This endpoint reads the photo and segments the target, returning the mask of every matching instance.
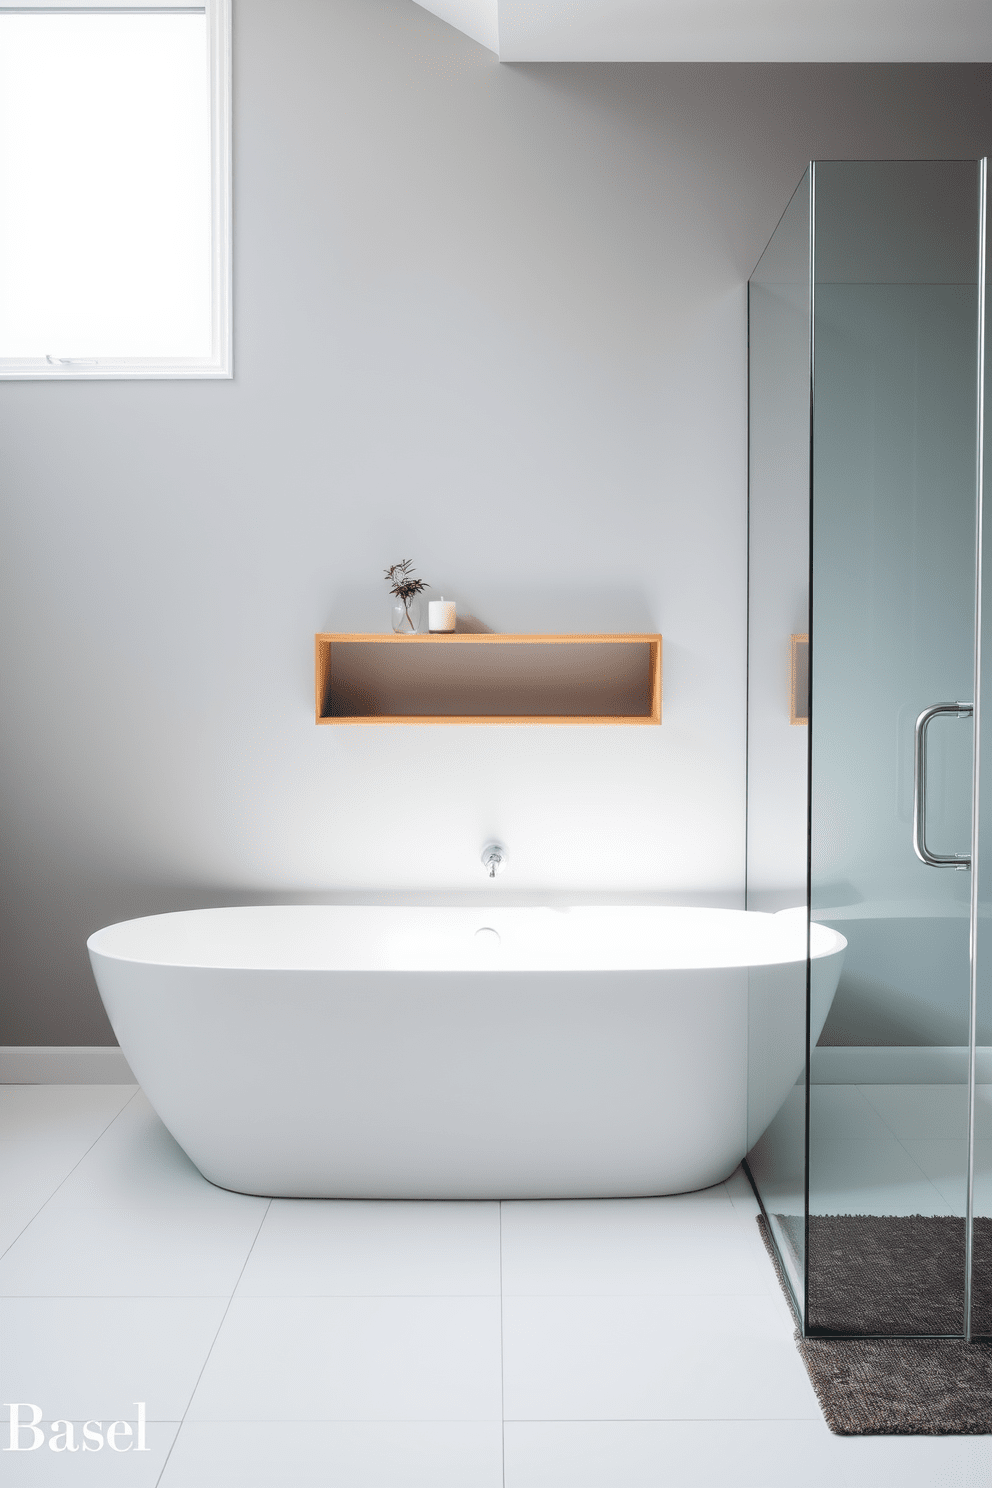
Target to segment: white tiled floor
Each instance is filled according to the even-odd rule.
[[[811,1208],[820,1213],[965,1214],[967,1091],[963,1085],[923,1085],[812,1086],[811,1091],[810,1168]],[[985,1085],[976,1090],[975,1207],[979,1215],[992,1215],[992,1087]]]
[[[136,1423],[136,1401],[147,1401],[147,1452],[25,1450],[2,1457],[4,1485],[67,1484],[154,1488],[659,1488],[794,1488],[978,1488],[992,1481],[992,1438],[835,1438],[826,1430],[792,1340],[793,1324],[757,1235],[754,1199],[742,1173],[705,1192],[668,1199],[450,1204],[265,1201],[213,1189],[186,1160],[133,1087],[15,1087],[0,1091],[4,1128],[5,1252],[0,1259],[1,1399],[37,1403],[46,1439],[71,1420],[78,1447],[85,1419]],[[953,1098],[932,1095],[929,1119],[920,1124],[911,1100],[852,1087],[821,1102],[832,1123],[824,1140],[847,1152],[895,1142],[939,1203],[946,1144],[955,1142]]]
[[[810,1090],[810,1211],[823,1214],[963,1215],[965,1211],[967,1092],[963,1085],[813,1085]],[[768,1210],[797,1215],[803,1210],[804,1092],[797,1086],[752,1155],[752,1169],[758,1176]],[[992,1216],[992,1086],[983,1085],[976,1091],[975,1208],[978,1215]]]

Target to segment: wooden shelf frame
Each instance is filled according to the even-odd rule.
[[[315,638],[315,674],[316,720],[317,725],[549,725],[660,725],[662,716],[662,635],[652,633],[544,634],[458,633],[409,635],[353,633],[318,633]],[[638,646],[647,648],[647,677],[643,680],[647,705],[642,713],[583,713],[567,714],[534,712],[498,714],[485,713],[439,714],[359,712],[332,716],[333,648],[350,645],[379,645],[409,650],[422,647],[459,647],[494,648],[542,646],[582,647],[591,645],[625,647]]]
[[[793,633],[790,638],[790,685],[789,698],[790,716],[789,721],[792,726],[808,725],[810,681],[809,668],[809,634]]]

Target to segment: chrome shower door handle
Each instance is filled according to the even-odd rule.
[[[926,785],[927,763],[927,730],[934,718],[943,715],[964,718],[973,716],[973,706],[956,702],[932,705],[919,714],[915,727],[914,788],[913,848],[917,856],[923,863],[933,867],[951,867],[962,870],[972,867],[970,854],[937,854],[930,851],[926,843]]]

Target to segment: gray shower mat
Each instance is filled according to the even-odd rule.
[[[808,1234],[809,1256],[809,1330],[817,1334],[934,1334],[963,1331],[965,1232],[963,1218],[934,1216],[885,1217],[857,1215],[810,1216]],[[981,1332],[992,1332],[992,1219],[975,1219],[973,1317]],[[803,1222],[801,1216],[775,1215],[801,1265]]]
[[[961,1219],[932,1217],[815,1216],[810,1221],[811,1296],[810,1325],[815,1331],[848,1335],[795,1338],[829,1428],[837,1434],[971,1435],[992,1433],[992,1341],[969,1343],[957,1338],[851,1337],[852,1332],[952,1331],[962,1325],[964,1224]],[[992,1332],[992,1220],[975,1221],[975,1320]],[[758,1218],[761,1234],[787,1297],[789,1292],[764,1219]],[[795,1216],[776,1216],[780,1223]]]

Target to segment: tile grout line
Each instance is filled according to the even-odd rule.
[[[503,1281],[502,1228],[502,1212],[503,1202],[499,1201],[498,1208],[499,1258],[500,1305],[500,1359],[501,1393],[501,1482],[504,1488],[506,1483],[505,1472],[505,1427],[506,1423],[505,1412],[504,1355],[503,1328],[503,1300],[504,1296]]]
[[[196,1378],[172,1441],[155,1484],[155,1488],[161,1483],[173,1451],[186,1420],[187,1415],[231,1306],[272,1204],[273,1200],[269,1198],[242,1266],[238,1274],[212,1341]]]
[[[0,1260],[6,1255],[59,1192],[76,1170],[133,1102],[141,1087],[136,1085],[131,1097],[125,1102],[93,1140],[77,1161],[64,1176],[23,1227],[0,1254]]]

